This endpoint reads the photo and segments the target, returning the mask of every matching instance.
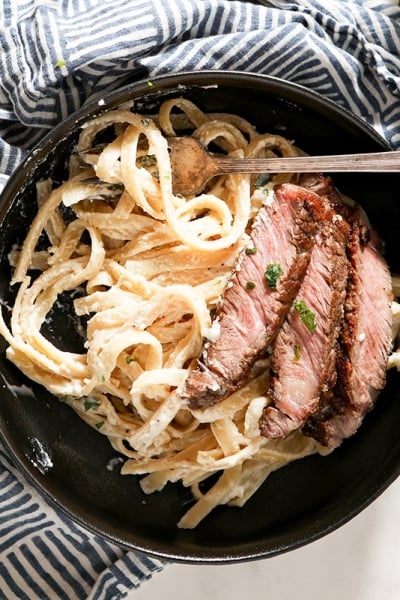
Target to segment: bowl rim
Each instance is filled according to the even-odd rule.
[[[215,87],[227,84],[231,81],[235,84],[243,84],[250,83],[257,86],[268,85],[272,92],[275,88],[278,94],[286,93],[317,102],[320,107],[350,123],[356,122],[360,129],[366,133],[378,143],[388,150],[393,148],[385,138],[359,115],[354,113],[327,97],[298,83],[265,74],[234,70],[204,70],[194,71],[177,72],[144,78],[130,83],[125,82],[123,86],[102,94],[98,93],[91,97],[79,108],[57,124],[39,140],[13,172],[6,183],[0,195],[0,211],[3,204],[2,198],[6,194],[10,194],[15,178],[20,178],[32,169],[51,151],[55,143],[59,142],[71,130],[71,126],[79,127],[85,120],[114,108],[121,103],[121,96],[129,95],[133,99],[146,95],[157,93],[176,87],[183,92],[186,87]],[[218,83],[214,82],[217,77]]]

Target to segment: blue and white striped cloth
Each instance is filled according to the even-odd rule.
[[[362,117],[373,126],[395,147],[400,147],[400,9],[397,0],[251,0],[1,0],[0,5],[0,184],[4,182],[21,161],[29,148],[49,129],[93,95],[103,93],[130,72],[145,73],[146,78],[173,72],[200,69],[226,69],[258,72],[280,77],[316,90]],[[85,531],[46,503],[17,470],[4,450],[0,448],[0,598],[7,600],[85,599],[118,600],[164,566],[162,562],[133,552],[128,552]]]

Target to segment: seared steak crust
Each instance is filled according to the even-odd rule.
[[[377,251],[371,240],[366,224],[354,221],[347,250],[350,264],[346,298],[337,354],[337,382],[329,397],[322,399],[319,411],[308,420],[302,431],[327,447],[334,448],[340,445],[342,440],[354,434],[361,424],[365,414],[373,408],[379,391],[384,387],[386,376],[386,366],[391,347],[391,325],[392,321],[391,304],[392,297],[390,272],[383,258]],[[371,238],[376,239],[376,233]]]
[[[325,198],[329,203],[331,207],[344,217],[347,218],[348,214],[348,208],[344,203],[332,180],[329,176],[325,176],[319,173],[308,173],[304,174],[301,174],[299,178],[299,185]]]
[[[342,319],[346,288],[348,267],[345,249],[350,228],[346,221],[325,202],[322,226],[316,238],[316,242],[311,252],[311,259],[297,297],[274,343],[271,360],[271,384],[268,394],[273,403],[266,408],[260,421],[260,432],[270,438],[283,437],[304,424],[308,417],[318,410],[321,393],[325,393],[332,388],[336,380],[336,345]],[[301,306],[313,321],[302,320],[302,312],[297,309]]]
[[[221,400],[243,384],[255,362],[263,355],[278,331],[289,309],[302,281],[310,258],[310,254],[321,219],[321,210],[318,196],[297,186],[284,184],[275,188],[275,199],[273,203],[262,207],[251,230],[250,252],[243,251],[225,291],[221,306],[216,317],[219,323],[220,335],[215,341],[205,343],[203,352],[196,369],[190,374],[183,393],[193,408],[208,406]],[[278,265],[281,272],[275,287],[269,287],[265,275],[267,265]]]

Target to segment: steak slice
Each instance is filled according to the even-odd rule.
[[[335,186],[331,177],[318,173],[306,173],[299,176],[299,185],[325,198],[329,201],[330,206],[344,216],[344,212],[347,208]]]
[[[321,218],[321,202],[318,195],[292,184],[282,184],[274,189],[275,198],[272,204],[261,207],[250,232],[251,240],[247,250],[241,253],[236,267],[226,288],[216,319],[219,325],[219,335],[217,339],[205,343],[196,367],[188,377],[183,394],[192,408],[205,407],[220,401],[243,384],[255,362],[263,355],[278,331],[297,293],[306,270]],[[268,284],[265,274],[269,266],[275,268],[275,274],[281,274]]]
[[[318,412],[309,419],[303,429],[304,433],[330,448],[337,448],[347,438],[354,434],[361,424],[367,412],[371,410],[375,404],[378,393],[385,386],[387,361],[391,348],[392,314],[391,310],[392,292],[390,271],[385,261],[368,236],[365,222],[355,221],[352,226],[348,251],[350,268],[343,322],[339,339],[339,350],[337,356],[338,379],[331,398],[324,399]],[[373,234],[371,239],[376,240],[377,236]]]
[[[260,420],[260,433],[266,437],[271,438],[283,437],[304,424],[308,417],[318,410],[320,395],[332,388],[336,379],[336,346],[343,314],[348,268],[346,249],[350,228],[347,222],[326,202],[323,223],[311,253],[310,263],[296,299],[274,343],[271,360],[271,382],[268,394],[273,403],[266,407]]]

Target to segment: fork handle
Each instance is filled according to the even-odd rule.
[[[322,171],[333,172],[377,171],[381,172],[400,171],[400,151],[387,151],[382,152],[342,155],[280,157],[276,158],[246,158],[214,157],[213,161],[220,174],[234,173],[297,172],[318,172]]]

